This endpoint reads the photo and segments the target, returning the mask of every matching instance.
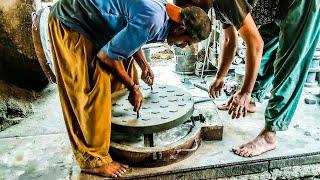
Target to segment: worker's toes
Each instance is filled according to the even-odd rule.
[[[245,155],[248,151],[248,148],[244,146],[245,147],[240,148],[237,150],[236,150],[235,154],[239,155],[240,156],[244,156],[244,153]]]
[[[120,169],[124,172],[127,172],[127,168],[120,167],[122,168]]]
[[[242,148],[244,149],[241,149],[238,155],[243,156],[248,152],[248,149],[246,148]]]
[[[107,173],[111,175],[111,177],[116,178],[118,177],[117,174],[111,172]]]
[[[244,146],[244,144],[241,145],[236,147],[233,147],[232,150],[233,152],[237,152],[241,150],[239,149],[242,149]]]
[[[129,168],[129,166],[124,164],[120,163],[121,167],[127,169]]]
[[[236,155],[237,154],[241,154],[240,153],[242,149],[241,147],[241,149],[239,148],[235,150]]]
[[[122,176],[122,173],[118,170],[113,173],[115,174],[119,177]]]
[[[253,150],[249,149],[243,154],[243,157],[251,157],[252,155],[252,151]]]

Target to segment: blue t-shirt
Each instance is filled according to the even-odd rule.
[[[109,58],[116,60],[124,60],[130,57],[146,43],[164,41],[168,35],[171,23],[165,9],[165,3],[161,0],[59,0],[51,9],[51,13],[61,21],[66,26],[82,34],[92,41],[97,49],[101,49]]]

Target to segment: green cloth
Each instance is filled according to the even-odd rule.
[[[271,92],[271,97],[266,108],[265,115],[265,129],[275,131],[287,130],[298,104],[308,72],[308,70],[313,58],[314,52],[318,44],[320,36],[320,0],[297,0],[292,5],[290,10],[287,15],[276,23],[272,23],[264,25],[259,28],[260,33],[265,43],[263,56],[258,75],[252,95],[252,101],[262,101],[266,92],[272,87]]]

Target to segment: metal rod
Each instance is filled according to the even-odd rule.
[[[154,143],[153,134],[144,134],[144,143],[145,147],[154,147]]]
[[[207,99],[203,99],[197,100],[193,103],[195,104],[204,103],[205,102],[212,101],[213,103],[213,99],[211,98],[205,98]]]
[[[208,51],[210,44],[212,32],[210,32],[208,40],[208,44],[207,42],[205,50],[205,55],[203,65],[201,72],[201,79],[203,79],[204,69],[205,66],[207,62]]]
[[[195,83],[193,83],[194,86],[204,91],[208,92],[208,88],[205,87],[199,84]]]

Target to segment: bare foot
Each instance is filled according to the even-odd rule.
[[[255,113],[256,109],[256,104],[254,103],[250,103],[248,107],[248,112],[251,113]],[[224,111],[229,110],[230,107],[229,107],[227,103],[223,103],[225,104],[219,105],[217,107],[218,109]]]
[[[102,176],[108,177],[112,177],[116,178],[117,177],[121,177],[127,170],[129,168],[128,165],[126,165],[119,163],[115,161],[114,161],[109,164],[102,166],[94,168],[88,169],[82,169],[82,171],[88,173],[97,175]]]
[[[234,153],[240,156],[247,157],[257,156],[264,153],[268,151],[270,151],[276,148],[276,143],[275,134],[277,134],[273,131],[269,131],[264,129],[262,131],[254,140],[247,143],[232,149]]]

